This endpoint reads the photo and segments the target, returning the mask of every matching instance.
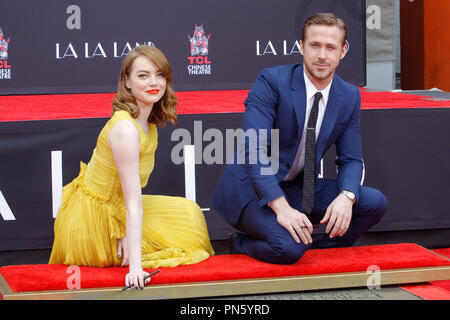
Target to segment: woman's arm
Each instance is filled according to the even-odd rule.
[[[124,197],[127,212],[126,217],[126,233],[129,262],[129,272],[125,279],[126,286],[132,284],[136,287],[143,288],[144,284],[143,278],[147,273],[142,270],[142,259],[141,255],[142,237],[142,222],[143,216],[142,195],[139,172],[139,153],[140,149],[139,138],[139,134],[134,124],[129,120],[121,120],[111,130],[108,136],[108,143],[112,150],[114,159],[119,175]]]

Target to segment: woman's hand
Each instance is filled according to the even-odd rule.
[[[151,278],[144,280],[145,277],[149,275],[150,274],[146,272],[141,269],[137,268],[130,268],[129,272],[126,276],[125,281],[125,286],[133,285],[136,288],[143,289],[145,285],[146,285],[150,282]]]
[[[127,240],[126,236],[124,237],[118,241],[117,248],[117,255],[119,259],[122,257],[123,257],[123,261],[122,262],[121,267],[124,267],[129,265],[129,258],[128,251]]]

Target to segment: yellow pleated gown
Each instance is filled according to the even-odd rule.
[[[91,159],[86,166],[82,161],[79,176],[63,188],[62,202],[57,215],[54,226],[55,237],[49,263],[100,267],[119,266],[121,262],[117,255],[117,243],[126,233],[126,209],[119,177],[114,161],[112,152],[107,142],[108,133],[117,122],[126,119],[132,120],[139,132],[140,142],[139,162],[141,187],[145,187],[154,166],[154,155],[157,145],[157,130],[155,125],[151,124],[147,135],[127,111],[121,110],[115,112],[100,133]],[[193,264],[206,259],[214,254],[210,241],[205,220],[202,212],[196,203],[182,197],[151,195],[143,195],[142,264],[143,268],[173,267],[178,265]]]

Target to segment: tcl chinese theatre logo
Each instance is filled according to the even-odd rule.
[[[189,40],[190,44],[190,55],[187,59],[189,64],[187,69],[189,75],[212,75],[212,66],[211,62],[208,57],[208,48],[209,40],[211,35],[206,36],[202,25],[200,26],[196,25],[194,30],[194,34],[192,37],[188,35]]]
[[[2,28],[0,26],[0,80],[3,79],[11,79],[12,74],[10,73],[12,72],[11,65],[9,65],[7,60],[8,58],[8,47],[10,42],[10,38],[9,36],[7,40],[5,36],[4,36]]]

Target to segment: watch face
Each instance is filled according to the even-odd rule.
[[[343,193],[346,197],[353,201],[355,200],[355,195],[351,192],[344,190]]]

